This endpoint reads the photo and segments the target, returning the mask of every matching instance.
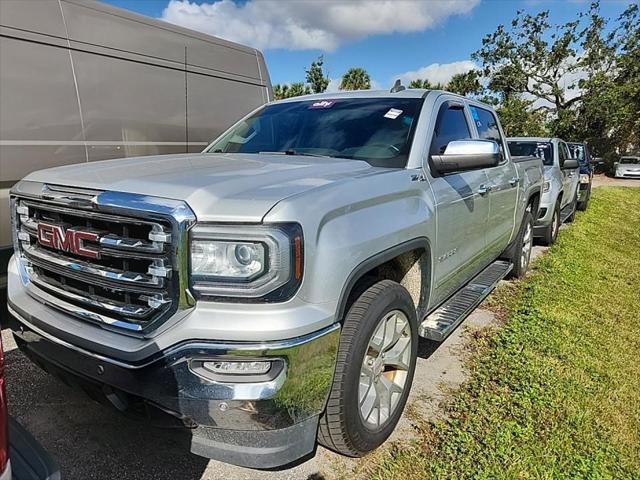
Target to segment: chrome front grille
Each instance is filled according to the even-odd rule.
[[[85,320],[96,322],[108,327],[134,332],[145,332],[155,327],[179,309],[188,308],[191,304],[186,286],[186,231],[195,218],[183,202],[138,195],[49,186],[32,182],[22,182],[16,188],[13,204],[16,251],[30,285],[30,293],[49,304]]]

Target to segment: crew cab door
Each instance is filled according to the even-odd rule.
[[[516,167],[510,159],[508,147],[495,114],[489,110],[470,104],[469,109],[477,134],[479,138],[497,142],[500,147],[503,159],[498,166],[486,170],[489,185],[491,189],[489,196],[490,202],[489,218],[485,229],[487,245],[487,249],[493,257],[497,257],[507,246],[512,236],[515,223],[514,214],[516,210],[518,195],[518,175]]]
[[[563,167],[565,160],[571,158],[570,151],[566,143],[561,141],[558,145],[558,150],[563,186],[563,199],[561,209],[573,202],[577,189],[577,185],[579,181],[579,169],[564,170]]]
[[[489,212],[488,179],[484,170],[478,170],[439,175],[434,170],[427,167],[431,178],[424,188],[431,188],[436,206],[436,241],[433,247],[434,267],[433,289],[431,297],[431,304],[438,304],[460,287],[484,266],[486,259],[486,244],[485,233]],[[473,138],[468,111],[461,101],[444,100],[436,103],[434,111],[436,116],[434,130],[429,145],[429,159],[432,154],[443,154],[450,141]]]

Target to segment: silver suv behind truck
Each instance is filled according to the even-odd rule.
[[[487,105],[441,91],[405,90],[400,87],[388,92],[357,92],[301,97],[268,104],[242,119],[200,154],[136,158],[48,169],[29,175],[12,189],[15,253],[9,267],[9,304],[12,330],[21,349],[46,370],[131,413],[157,414],[192,430],[192,452],[248,467],[269,468],[292,463],[313,453],[317,442],[345,455],[360,456],[381,445],[392,432],[402,413],[414,375],[419,337],[442,341],[506,275],[521,276],[527,269],[542,186],[542,162],[536,157],[512,158],[495,112]]]
[[[534,234],[545,245],[551,245],[556,241],[561,223],[574,221],[579,199],[578,192],[580,177],[578,160],[573,158],[570,150],[565,142],[559,138],[523,137],[514,137],[507,140],[512,155],[530,155],[537,156],[543,160],[544,168],[544,177],[543,192],[540,204],[540,213],[535,225]]]

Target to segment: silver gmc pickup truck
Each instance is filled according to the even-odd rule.
[[[269,468],[286,465],[314,454],[317,442],[344,455],[361,456],[381,445],[399,421],[411,387],[420,337],[440,342],[508,275],[519,277],[527,271],[542,187],[542,162],[536,157],[512,158],[495,112],[487,105],[442,91],[406,90],[398,85],[391,90],[315,95],[268,103],[238,122],[200,154],[132,158],[53,168],[30,174],[11,190],[15,253],[9,265],[8,290],[11,328],[22,351],[47,371],[126,412],[191,429],[193,453],[248,467]]]

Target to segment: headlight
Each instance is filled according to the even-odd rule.
[[[590,183],[590,176],[587,174],[581,174],[580,177],[580,183],[586,184]]]
[[[264,244],[260,243],[234,242],[210,240],[194,240],[191,245],[192,273],[203,277],[238,279],[243,279],[247,280],[263,272],[265,267],[266,260]]]
[[[197,225],[191,232],[191,286],[198,297],[230,297],[269,301],[285,300],[294,294],[301,281],[303,264],[302,249],[303,245],[301,228],[298,224],[259,225],[215,225]]]
[[[545,193],[549,191],[551,186],[550,183],[550,181],[544,181],[543,186],[543,193]]]

